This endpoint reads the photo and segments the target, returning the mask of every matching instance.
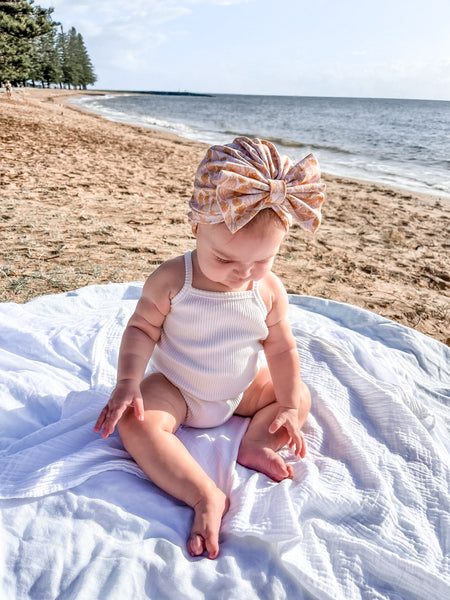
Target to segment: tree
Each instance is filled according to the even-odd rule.
[[[44,88],[46,83],[48,88],[51,83],[60,83],[62,76],[62,70],[57,47],[56,38],[56,30],[52,29],[51,31],[33,40],[30,64],[29,78],[33,81],[33,86],[35,81],[41,81]]]
[[[87,85],[95,82],[96,78],[91,61],[88,54],[81,34],[77,33],[76,29],[72,27],[67,34],[62,34],[63,38],[59,40],[59,44],[61,51],[62,61],[63,81],[65,84],[86,89]]]
[[[12,0],[4,2],[0,1],[0,80],[10,79],[15,82],[24,81],[28,78],[30,67],[32,51],[32,40],[48,33],[52,30],[55,24],[51,19],[52,9],[44,9],[39,6],[33,6],[34,0]]]
[[[92,63],[88,54],[81,34],[77,34],[78,44],[78,48],[80,65],[81,69],[80,70],[81,74],[79,83],[83,89],[87,89],[87,85],[95,83],[96,77]]]
[[[61,72],[60,79],[59,83],[61,88],[63,83],[65,83],[66,79],[67,71],[66,73],[65,65],[67,61],[67,38],[61,25],[61,32],[57,35],[56,47],[58,54],[59,61]]]
[[[60,24],[52,20],[53,9],[44,9],[39,6],[34,6],[34,0],[16,0],[4,1],[0,0],[0,81],[8,79],[14,83],[25,82],[30,78],[34,85],[36,81],[41,81],[43,86],[59,83],[84,89],[97,80],[81,34],[79,34],[73,26],[66,35],[63,30],[58,35],[56,27]]]

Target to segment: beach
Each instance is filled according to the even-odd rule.
[[[162,261],[194,248],[194,239],[186,217],[195,171],[206,150],[206,145],[156,130],[109,121],[66,104],[67,96],[87,93],[62,90],[15,89],[11,102],[0,92],[0,190],[1,196],[0,227],[0,301],[5,302],[25,302],[39,295],[64,292],[88,285],[115,282],[143,281]],[[361,181],[324,174],[327,190],[323,211],[323,224],[314,236],[295,226],[285,240],[274,265],[274,272],[280,277],[289,293],[314,296],[355,305],[396,321],[450,345],[450,200]]]

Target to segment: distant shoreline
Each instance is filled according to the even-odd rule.
[[[171,96],[176,96],[199,97],[213,97],[214,94],[199,93],[179,91],[147,91],[125,90],[89,90],[89,92],[97,93],[102,93],[106,95],[109,93],[120,94],[143,94],[148,95]]]
[[[362,96],[319,96],[287,94],[259,94],[224,92],[199,92],[177,91],[166,91],[162,90],[158,91],[138,90],[118,90],[90,89],[84,91],[96,93],[96,92],[113,93],[121,93],[126,94],[130,93],[143,94],[170,95],[203,96],[206,97],[225,96],[229,95],[236,96],[275,97],[290,98],[325,99],[360,100],[375,100],[407,102],[425,102],[450,103],[450,100],[422,98],[401,98]]]

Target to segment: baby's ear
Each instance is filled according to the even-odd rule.
[[[192,232],[194,235],[195,236],[197,236],[198,230],[198,223],[191,222],[191,226]]]

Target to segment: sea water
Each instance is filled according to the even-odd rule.
[[[212,144],[230,142],[237,136],[257,137],[272,141],[285,154],[298,161],[311,152],[317,157],[324,172],[361,179],[427,193],[450,199],[450,102],[441,101],[354,98],[297,97],[242,95],[196,95],[139,93],[107,94],[100,96],[80,96],[70,99],[77,105],[115,121],[130,123],[168,131],[187,138]]]

